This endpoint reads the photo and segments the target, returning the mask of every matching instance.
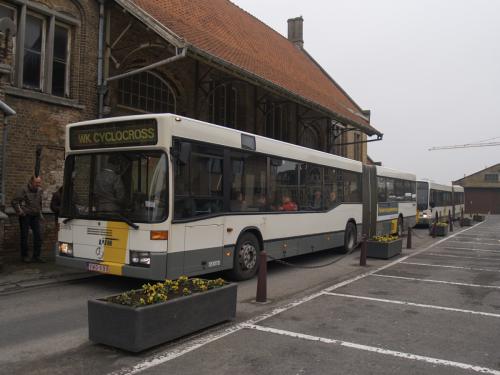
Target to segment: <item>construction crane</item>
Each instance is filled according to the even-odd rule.
[[[459,145],[443,146],[438,146],[429,148],[428,151],[442,150],[447,149],[471,148],[476,147],[485,147],[496,146],[500,146],[500,142],[486,142],[492,140],[499,139],[500,137],[496,137],[492,138],[486,139],[485,140],[474,143],[463,144]]]

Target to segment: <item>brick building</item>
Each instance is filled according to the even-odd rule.
[[[496,214],[500,214],[500,164],[495,165],[487,168],[453,182],[453,184],[459,185],[464,187],[465,195],[465,210],[467,213]]]
[[[325,151],[367,162],[366,136],[381,138],[382,134],[370,125],[370,112],[361,109],[305,50],[302,34],[303,21],[301,17],[288,20],[288,39],[227,0],[40,0],[0,0],[0,18],[10,18],[14,24],[14,30],[0,29],[0,39],[8,42],[0,63],[2,75],[0,98],[17,112],[2,130],[8,129],[7,141],[2,146],[6,161],[0,174],[5,184],[2,196],[9,219],[4,221],[0,230],[5,239],[0,246],[0,256],[9,252],[14,254],[18,243],[17,221],[8,205],[13,195],[37,169],[44,180],[46,209],[51,195],[62,182],[64,151],[64,128],[67,123],[100,117],[157,112],[171,112]],[[46,248],[54,241],[53,222],[46,220]]]

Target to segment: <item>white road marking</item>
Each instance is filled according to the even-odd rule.
[[[323,290],[290,303],[282,307],[274,309],[269,312],[250,319],[245,322],[234,325],[215,333],[200,337],[199,339],[191,340],[177,347],[151,357],[146,359],[131,367],[124,368],[108,374],[111,375],[131,375],[139,373],[148,369],[165,363],[201,347],[242,329],[249,324],[254,324],[274,316],[325,294],[339,288],[352,283],[379,271],[383,270],[428,250],[444,242],[453,237],[476,227],[483,223],[478,223],[471,227],[467,228],[448,237],[440,240],[423,249],[419,250],[412,254],[400,258],[386,265],[334,285]]]
[[[424,255],[428,255],[440,257],[462,258],[466,259],[485,260],[487,260],[500,261],[500,257],[494,258],[475,256],[455,255],[448,254],[428,253]]]
[[[448,241],[451,242],[456,242],[466,244],[475,244],[479,245],[494,246],[500,246],[500,243],[488,243],[473,241],[467,241],[453,240]]]
[[[473,371],[485,374],[500,375],[500,371],[494,369],[458,362],[408,353],[387,349],[334,339],[327,338],[299,333],[273,328],[255,325],[247,325],[245,328],[300,339],[328,344],[338,345],[349,348],[390,356],[429,363],[434,365],[438,365],[458,368],[466,370]]]
[[[476,271],[496,272],[500,272],[500,269],[485,268],[467,267],[460,266],[442,265],[424,263],[412,262],[400,262],[403,264],[413,265],[431,267],[438,267],[445,268],[460,269]]]
[[[448,249],[465,250],[474,251],[483,252],[500,253],[500,250],[496,250],[478,249],[470,248],[458,247],[454,247],[449,246],[441,248],[444,249]]]
[[[500,289],[500,286],[496,286],[479,284],[474,284],[455,282],[446,281],[430,279],[415,278],[409,277],[398,276],[381,274],[373,274],[370,276],[379,277],[390,278],[406,280],[423,282],[436,283],[454,285],[461,286],[474,287],[485,288]]]
[[[496,238],[485,238],[480,236],[472,235],[461,235],[457,236],[457,240],[459,236],[460,237],[464,237],[465,240],[471,240],[475,238],[477,238],[481,240],[496,241],[500,243],[500,239]]]
[[[470,310],[454,308],[442,306],[433,305],[416,303],[405,301],[394,300],[377,298],[361,296],[346,294],[338,293],[329,293],[324,294],[333,296],[371,301],[401,305],[419,307],[439,310],[455,312],[465,313],[473,315],[477,315],[498,318],[500,318],[500,314],[499,314]]]

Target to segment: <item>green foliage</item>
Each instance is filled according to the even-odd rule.
[[[164,302],[171,299],[198,293],[204,292],[211,289],[218,288],[227,284],[224,280],[220,278],[213,280],[207,280],[196,278],[189,279],[187,276],[181,276],[176,280],[170,280],[168,279],[163,282],[151,283],[144,284],[141,289],[128,291],[116,296],[109,297],[106,301],[110,302],[135,307],[150,305],[157,303]]]

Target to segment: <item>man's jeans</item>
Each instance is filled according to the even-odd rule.
[[[19,216],[20,227],[21,249],[21,257],[27,257],[29,249],[28,244],[29,229],[31,228],[33,235],[33,258],[39,258],[41,253],[42,242],[40,224],[40,217],[32,215]]]

